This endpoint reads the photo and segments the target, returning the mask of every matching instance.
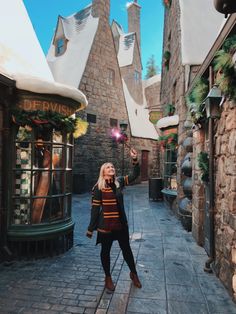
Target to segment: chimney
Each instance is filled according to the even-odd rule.
[[[95,17],[101,18],[109,22],[110,12],[110,0],[93,0],[92,7],[92,16]]]
[[[137,0],[134,0],[134,2],[130,3],[128,7],[128,32],[135,32],[137,36],[138,43],[140,51],[141,51],[141,47],[140,30],[140,11],[141,7],[137,2]]]

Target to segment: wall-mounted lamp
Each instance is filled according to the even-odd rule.
[[[228,13],[229,14],[236,12],[236,1],[234,0],[214,0],[214,5],[217,11],[226,15],[226,17]]]
[[[122,120],[122,122],[121,120],[119,124],[121,132],[123,133],[127,130],[128,124],[126,121]]]
[[[209,92],[207,96],[204,101],[205,105],[206,113],[207,118],[211,118],[215,119],[216,118],[220,118],[220,111],[219,106],[222,100],[222,94],[220,89],[215,85],[214,85]]]

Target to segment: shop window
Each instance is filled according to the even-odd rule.
[[[115,71],[112,69],[108,68],[108,69],[107,84],[113,86],[115,83]]]
[[[65,52],[66,48],[66,39],[64,38],[60,38],[56,40],[56,48],[55,46],[56,51],[55,52],[56,56],[60,56],[61,55]]]
[[[166,189],[177,190],[177,150],[174,148],[170,147],[166,147],[164,151],[164,188]]]
[[[87,122],[92,123],[96,123],[96,115],[87,113]]]
[[[48,223],[64,220],[71,216],[72,178],[72,135],[50,129],[43,129],[37,128],[30,130],[26,127],[18,127],[15,133],[13,153],[13,181],[11,203],[12,213],[11,220],[13,225],[26,225]]]

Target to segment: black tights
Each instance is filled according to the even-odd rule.
[[[101,260],[104,271],[106,276],[110,276],[110,253],[113,241],[117,239],[122,252],[124,260],[125,260],[131,272],[137,274],[133,255],[130,245],[129,240],[129,235],[128,230],[124,232],[124,230],[121,231],[115,231],[111,233],[107,234],[102,234],[101,237]]]

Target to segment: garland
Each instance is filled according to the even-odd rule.
[[[163,149],[166,148],[175,149],[177,145],[178,139],[178,135],[175,133],[169,133],[171,134],[160,136],[158,139],[158,141],[160,145]]]
[[[204,110],[204,106],[203,102],[207,95],[209,89],[208,80],[204,78],[200,78],[195,84],[192,90],[188,96],[187,95],[186,100],[188,108],[192,122],[196,125],[201,125],[201,123],[205,121],[206,117],[205,111]]]
[[[230,99],[236,100],[236,88],[235,90],[236,82],[236,73],[235,62],[234,57],[236,53],[236,35],[233,35],[227,39],[222,47],[222,49],[217,52],[215,56],[214,62],[214,69],[217,73],[216,78],[216,83],[221,90],[224,95]]]
[[[43,130],[47,130],[49,131],[53,129],[57,131],[64,130],[68,133],[73,133],[74,138],[77,138],[82,135],[86,134],[88,126],[88,122],[84,121],[80,118],[68,117],[62,114],[56,112],[48,111],[37,110],[33,111],[28,111],[16,109],[12,112],[12,121],[19,126],[24,127],[30,132],[33,128],[38,128]]]
[[[200,152],[197,157],[198,165],[202,173],[201,176],[201,180],[204,182],[209,182],[209,158],[208,153],[204,152]]]

